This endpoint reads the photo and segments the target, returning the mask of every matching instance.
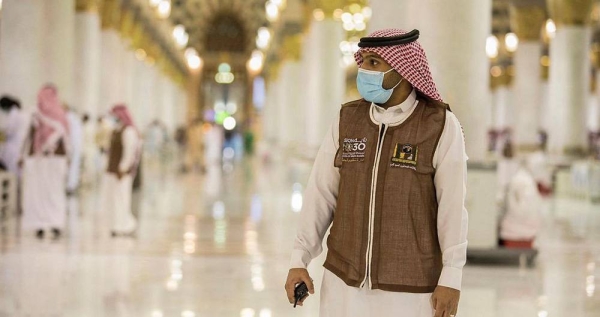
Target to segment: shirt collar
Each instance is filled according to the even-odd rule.
[[[404,101],[398,105],[390,107],[386,109],[373,103],[372,106],[372,115],[375,120],[380,122],[385,121],[389,121],[383,123],[389,123],[394,122],[394,119],[398,117],[402,117],[408,113],[416,106],[417,96],[416,91],[413,89],[405,101]]]

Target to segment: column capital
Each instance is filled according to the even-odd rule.
[[[284,58],[294,61],[298,61],[301,59],[302,45],[302,34],[296,34],[290,35],[285,37],[283,41],[282,51]]]
[[[138,18],[136,14],[132,8],[125,7],[120,11],[122,11],[119,17],[118,28],[121,34],[124,39],[133,40],[135,27],[136,23],[138,23]]]
[[[91,12],[96,13],[99,11],[100,1],[102,0],[76,0],[75,5],[76,12]]]
[[[592,8],[595,1],[591,0],[546,0],[551,19],[553,19],[557,26],[566,25],[584,26],[590,24]]]
[[[490,87],[492,91],[493,91],[500,87],[507,86],[511,86],[513,81],[513,77],[509,68],[513,66],[503,67],[498,65],[493,67],[491,73],[499,70],[501,72],[498,74],[490,74]]]
[[[325,14],[325,16],[330,18],[333,17],[333,14],[336,9],[341,9],[345,6],[348,1],[342,0],[310,0],[311,8],[318,8],[322,10]]]
[[[541,31],[547,18],[544,0],[534,1],[512,1],[510,7],[510,22],[512,30],[516,33],[520,41],[539,41],[541,37]]]
[[[101,7],[101,23],[102,29],[116,28],[119,26],[121,11],[120,0],[103,0]]]

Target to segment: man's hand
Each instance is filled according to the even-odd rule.
[[[314,285],[312,279],[311,279],[307,270],[302,268],[293,268],[289,270],[289,271],[285,287],[288,299],[291,304],[294,304],[295,299],[294,296],[294,291],[297,284],[304,282],[307,286],[310,294],[314,294]],[[303,305],[303,301],[309,296],[307,296],[302,299],[298,301],[298,305],[301,306]]]
[[[457,313],[459,299],[460,297],[460,291],[452,288],[441,286],[437,286],[435,290],[432,295],[432,304],[435,311],[434,317],[455,317]]]

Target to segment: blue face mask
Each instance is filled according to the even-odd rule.
[[[382,87],[385,74],[393,70],[393,68],[385,72],[372,71],[359,68],[357,78],[357,87],[360,94],[365,100],[378,104],[382,104],[388,101],[392,95],[393,91],[402,81],[402,78],[397,85],[390,89],[385,89]]]

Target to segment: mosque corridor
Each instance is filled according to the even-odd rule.
[[[269,163],[256,159],[248,159],[224,170],[217,165],[203,174],[179,174],[173,168],[150,162],[145,167],[143,190],[135,194],[134,208],[140,222],[137,238],[111,238],[99,188],[86,188],[79,198],[70,198],[67,232],[65,238],[38,240],[32,235],[20,233],[14,217],[3,222],[0,237],[0,316],[122,316],[241,317],[314,316],[318,315],[318,301],[312,296],[302,308],[293,309],[288,303],[283,288],[287,272],[301,198],[301,188],[308,178],[310,162],[295,160]],[[466,264],[459,314],[466,317],[563,316],[598,316],[600,312],[600,295],[595,288],[600,275],[597,264],[600,260],[600,217],[591,205],[557,199],[546,202],[543,230],[538,240],[540,253],[535,268]],[[322,274],[322,256],[311,263],[309,270],[316,282],[317,296]]]

